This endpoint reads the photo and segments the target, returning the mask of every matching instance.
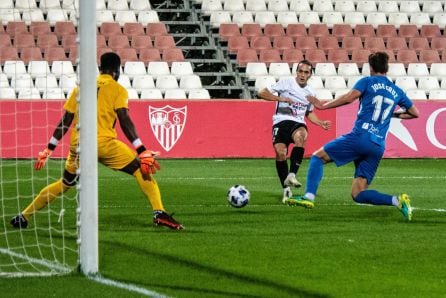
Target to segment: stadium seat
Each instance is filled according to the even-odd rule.
[[[231,16],[229,12],[227,11],[212,11],[210,17],[210,24],[212,28],[218,28],[221,24],[226,23],[232,23]]]
[[[422,8],[422,12],[427,13],[432,17],[433,17],[434,13],[443,12],[442,2],[433,0],[434,1],[426,1],[426,0],[421,3],[423,3]]]
[[[342,13],[337,11],[333,11],[331,12],[324,12],[322,16],[322,23],[327,24],[328,27],[331,28],[336,24],[341,24],[344,22],[343,19]]]
[[[118,23],[114,22],[103,22],[99,27],[99,33],[102,35],[107,39],[111,36],[118,35],[122,35],[122,31],[121,27]]]
[[[357,6],[356,11],[366,13],[372,12],[376,12],[377,10],[377,5],[375,1],[373,0],[360,0],[357,2]]]
[[[354,36],[356,36],[360,37],[363,41],[368,37],[375,37],[375,31],[372,25],[370,24],[356,24],[354,28]]]
[[[39,60],[35,61],[33,60],[28,62],[28,68],[27,72],[32,76],[30,77],[35,78],[41,76],[45,76],[51,73],[49,66],[48,61],[44,60]]]
[[[267,10],[267,6],[265,0],[247,0],[243,2],[247,3],[246,4],[246,10],[249,11],[265,11]]]
[[[41,52],[40,48],[36,47],[26,47],[28,48],[23,48],[20,53],[20,59],[22,60],[27,64],[32,60],[43,60],[42,52]]]
[[[35,40],[33,35],[29,33],[22,33],[14,36],[13,43],[14,41],[14,45],[18,50],[20,53],[23,48],[31,47],[34,47],[35,45]]]
[[[212,14],[210,13],[216,11],[221,11],[223,10],[223,6],[221,1],[219,0],[210,0],[208,1],[204,1],[201,6],[201,9],[204,15],[208,16]]]
[[[124,65],[126,62],[131,61],[138,61],[137,53],[135,49],[131,48],[117,48],[116,51],[116,53],[120,56],[121,60],[121,65]]]
[[[387,49],[392,51],[395,53],[396,53],[400,50],[405,49],[403,50],[408,49],[408,46],[405,38],[401,37],[389,37],[387,38],[386,47]]]
[[[56,76],[53,74],[49,74],[45,76],[40,76],[36,77],[35,82],[35,86],[40,92],[44,92],[45,90],[55,88],[59,88]]]
[[[419,28],[420,28],[424,25],[428,25],[432,24],[430,17],[428,13],[419,12],[417,13],[411,13],[410,16],[410,24],[418,25],[416,26]]]
[[[352,50],[351,61],[358,64],[358,67],[363,67],[361,66],[365,63],[368,63],[368,58],[371,53],[371,51],[367,49],[355,49],[357,50]]]
[[[35,88],[28,88],[24,89],[19,89],[18,92],[17,99],[41,99],[41,96],[39,91]]]
[[[266,24],[263,31],[264,31],[264,35],[268,37],[272,40],[276,37],[283,36],[285,36],[285,30],[282,24]]]
[[[382,24],[380,26],[379,24],[376,30],[376,36],[379,37],[384,38],[382,39],[386,42],[387,41],[389,37],[397,37],[397,30],[394,24]]]
[[[174,40],[173,36],[167,35],[163,35],[158,36],[155,36],[154,41],[154,47],[159,49],[161,52],[165,49],[171,48],[175,48],[176,46],[175,40]]]
[[[241,67],[245,67],[248,62],[258,62],[258,56],[256,50],[252,49],[244,49],[242,50],[237,52],[237,56],[236,58],[237,64]]]
[[[319,49],[313,49],[315,50],[306,51],[305,54],[305,59],[309,60],[314,65],[318,63],[323,63],[327,62],[326,56],[324,51]]]
[[[108,47],[115,51],[118,49],[125,48],[129,48],[130,46],[129,40],[127,36],[125,35],[113,35],[108,38]]]
[[[307,0],[290,0],[290,11],[301,12],[306,12],[311,11],[310,2]]]
[[[297,36],[295,39],[295,48],[302,50],[304,53],[304,54],[309,50],[316,50],[317,48],[316,41],[314,37],[312,36]]]
[[[312,75],[308,81],[308,85],[312,87],[314,89],[322,89],[324,88],[323,81],[321,77],[316,75]],[[297,68],[297,63],[296,66],[293,66],[293,69],[295,69]],[[295,74],[296,70],[294,70],[293,74],[294,72]]]
[[[193,89],[189,91],[188,95],[188,99],[210,99],[210,95],[208,90],[204,89]]]
[[[297,24],[299,23],[298,20],[296,13],[293,11],[279,11],[277,15],[277,22],[278,24],[282,24],[285,28],[286,27],[291,24]]]
[[[139,24],[140,22],[143,26],[147,26],[150,23],[156,23],[160,22],[157,12],[154,10],[144,10],[146,11],[141,11],[138,13],[138,17],[137,20]]]
[[[282,61],[288,63],[291,67],[293,64],[294,63],[299,62],[304,59],[304,57],[303,52],[299,49],[284,49],[282,55]]]
[[[299,14],[299,22],[303,24],[307,27],[312,24],[320,24],[321,22],[321,21],[317,12],[313,11],[310,11],[306,12],[304,11]]]
[[[135,100],[139,99],[139,97],[138,93],[135,89],[131,88],[127,88],[128,94],[129,101],[130,100]]]
[[[426,63],[410,63],[408,66],[407,71],[407,75],[417,78],[424,76],[430,76],[429,71]]]
[[[16,99],[16,93],[14,89],[9,87],[4,87],[6,88],[0,88],[0,99]]]
[[[145,49],[140,49],[139,56],[139,60],[145,62],[143,63],[148,63],[152,61],[161,61],[161,54],[159,50],[154,48],[143,48]]]
[[[383,52],[387,53],[389,57],[389,63],[393,63],[396,62],[396,56],[393,50],[389,49],[384,49],[386,50],[380,50]]]
[[[341,76],[327,76],[329,77],[325,77],[324,87],[334,92],[337,90],[346,89],[347,87],[345,79]]]
[[[287,0],[269,0],[267,1],[268,5],[268,11],[271,11],[278,15],[278,13],[287,11],[289,10]],[[252,0],[255,1],[257,0]]]
[[[383,39],[380,37],[366,37],[364,41],[364,48],[367,49],[371,50],[372,52],[386,49]]]
[[[282,62],[281,56],[279,50],[275,49],[264,49],[259,52],[259,61],[264,63],[268,66],[273,62]]]
[[[418,57],[415,50],[409,49],[407,50],[401,50],[397,52],[396,57],[398,61],[403,63],[406,65],[408,65],[410,63],[415,63],[419,62]]]
[[[347,36],[342,38],[342,48],[346,50],[350,53],[351,53],[355,50],[363,49],[363,44],[360,36]]]
[[[294,43],[292,37],[288,36],[278,36],[273,39],[273,48],[279,50],[281,54],[285,50],[290,49],[294,49]]]
[[[255,91],[259,91],[263,89],[264,88],[268,88],[277,82],[273,76],[265,75],[267,76],[262,76],[256,77],[254,86],[255,90]]]
[[[331,49],[333,50],[329,50],[327,56],[327,61],[333,63],[337,66],[340,63],[345,63],[350,62],[348,51],[344,49]]]
[[[347,12],[352,12],[356,11],[355,6],[355,4],[353,0],[336,0],[334,4],[334,11],[336,11],[340,12],[344,14]]]
[[[64,74],[68,74],[70,75],[75,74],[74,68],[72,63],[71,61],[67,61],[55,60],[57,61],[52,61],[51,66],[51,73],[58,77],[62,76]]]
[[[400,76],[395,79],[395,84],[399,87],[406,92],[411,89],[417,89],[416,81],[414,77],[404,76]]]
[[[327,36],[331,35],[329,34],[329,30],[327,24],[320,24],[316,23],[318,24],[310,24],[308,27],[308,35],[313,37],[317,40],[321,37]]]
[[[319,63],[315,64],[314,70],[314,74],[318,76],[324,77],[331,76],[336,76],[337,74],[336,68],[334,63],[328,62],[326,63]]]
[[[44,21],[39,21],[41,22],[34,21],[36,22],[31,22],[30,26],[29,27],[29,31],[34,37],[38,37],[39,35],[43,35],[51,33],[51,29],[48,22]]]
[[[202,87],[202,85],[200,77],[197,75],[191,74],[193,75],[188,75],[182,76],[179,80],[179,85],[180,89],[188,90],[195,89],[201,89]]]
[[[326,101],[333,100],[333,95],[331,91],[327,89],[315,89],[316,96],[319,100]]]
[[[406,91],[406,94],[410,99],[415,100],[426,100],[427,98],[426,93],[424,90],[418,89],[411,89]]]
[[[28,25],[29,25],[33,22],[39,21],[40,22],[46,21],[45,20],[42,9],[34,8],[34,9],[24,10],[22,13],[22,21],[23,21]]]
[[[247,49],[249,48],[249,44],[248,39],[246,36],[231,36],[233,37],[229,37],[228,42],[227,49],[228,47],[228,52],[231,54],[235,54],[241,49]]]
[[[148,74],[153,76],[155,79],[159,76],[169,75],[170,74],[170,70],[168,65],[167,62],[163,61],[152,61],[148,63],[148,67],[147,72]]]
[[[17,91],[21,89],[27,89],[34,88],[34,84],[33,79],[30,74],[25,73],[23,74],[16,74],[18,75],[12,77],[11,80],[10,84],[12,88],[13,88]]]
[[[254,18],[252,12],[248,11],[235,11],[233,14],[232,18],[232,22],[237,24],[240,28],[244,25],[242,24],[250,23],[254,23]]]
[[[332,50],[339,49],[339,45],[337,37],[333,36],[320,36],[318,40],[318,49],[323,49],[327,54],[329,50]]]
[[[10,35],[8,34],[0,34],[0,47],[10,47],[12,46],[11,39]]]
[[[356,63],[348,62],[346,63],[339,63],[338,67],[337,74],[344,77],[357,76],[361,75],[360,74],[358,66]]]
[[[132,36],[131,39],[130,44],[131,42],[131,47],[135,49],[137,51],[138,55],[142,49],[152,48],[153,46],[150,36],[144,35],[134,35],[136,36]]]
[[[280,62],[278,63],[271,63],[268,69],[268,75],[275,77],[277,79],[281,78],[279,77],[291,76],[291,71],[289,66],[288,63]]]
[[[7,46],[2,46],[1,50],[0,51],[0,62],[2,65],[5,61],[10,60],[19,60],[19,57],[17,49],[15,47]]]
[[[241,35],[242,35],[248,38],[248,40],[250,40],[254,37],[261,36],[263,36],[263,32],[261,27],[260,24],[254,23],[249,23],[247,24],[243,24],[241,27]]]
[[[366,22],[367,24],[371,24],[374,28],[377,28],[378,25],[383,24],[387,24],[387,18],[385,13],[383,12],[371,12],[373,13],[368,13],[366,17]],[[382,3],[381,1],[380,3]]]
[[[315,11],[321,13],[326,12],[330,12],[334,10],[333,4],[331,0],[313,0],[313,11]]]
[[[138,11],[151,10],[151,5],[149,1],[150,0],[130,0],[129,7],[131,10]]]
[[[356,83],[359,79],[363,78],[363,76],[361,75],[357,75],[359,76],[354,76],[348,77],[347,82],[347,88],[352,89]]]
[[[107,7],[109,10],[116,11],[128,10],[129,8],[127,0],[107,0]]]
[[[6,25],[10,22],[12,22],[21,21],[21,17],[20,12],[18,9],[3,9],[1,10],[0,11],[0,18],[2,25]]]
[[[155,22],[157,23],[148,23],[146,26],[146,34],[152,38],[153,40],[155,36],[161,36],[168,35],[167,29],[164,23],[160,22]]]
[[[405,13],[393,12],[395,13],[390,13],[388,19],[389,17],[388,22],[389,24],[393,24],[396,28],[398,28],[402,25],[410,24],[409,23],[409,18],[407,14]]]
[[[421,12],[419,1],[410,1],[404,0],[400,2],[399,12],[400,10],[400,12],[409,13],[409,14]]]
[[[124,74],[125,74],[131,79],[132,79],[136,76],[139,76],[147,74],[147,71],[144,62],[140,61],[128,61],[124,63]]]
[[[250,43],[250,47],[251,49],[255,49],[257,52],[258,53],[262,50],[269,49],[273,48],[272,47],[269,37],[265,36],[255,36],[251,38]]]
[[[445,37],[441,36],[443,37],[433,37],[430,44],[432,50],[436,50],[439,51],[445,49],[446,49],[446,35]]]
[[[143,89],[141,92],[140,98],[143,99],[163,99],[163,97],[162,93],[160,89]]]
[[[174,75],[162,75],[162,76],[158,76],[156,79],[155,85],[157,89],[162,89],[160,90],[164,91],[168,89],[177,89],[178,87],[178,83]]]
[[[426,64],[430,67],[431,64],[433,63],[437,63],[441,62],[439,54],[437,50],[432,50],[428,49],[426,50],[421,50],[419,56],[419,61]]]
[[[3,88],[9,88],[10,86],[9,81],[6,75],[7,74],[1,73],[0,74],[0,89]]]
[[[429,70],[430,70],[430,74],[431,76],[435,76],[441,78],[446,77],[446,64],[442,63],[432,63]]]
[[[397,77],[404,76],[408,75],[407,74],[406,69],[404,64],[399,62],[394,62],[396,63],[389,63],[389,67],[388,69],[387,76],[393,79]]]
[[[164,95],[164,99],[187,99],[186,91],[182,89],[169,89],[167,90],[166,90]]]
[[[237,24],[231,23],[224,23],[220,25],[219,30],[219,36],[221,40],[226,41],[232,36],[239,36],[241,35],[240,30]]]
[[[442,89],[438,89],[436,90],[431,90],[429,93],[429,100],[446,100],[446,90]]]
[[[137,19],[136,15],[134,11],[129,10],[127,11],[116,11],[115,17],[115,21],[121,26],[123,27],[126,23],[137,23]]]
[[[152,76],[148,74],[144,74],[146,75],[139,75],[134,77],[132,83],[132,87],[139,92],[140,92],[145,89],[153,89],[155,88],[155,84],[154,80]]]
[[[426,38],[430,41],[434,38],[439,37],[443,36],[442,35],[441,31],[438,25],[434,24],[431,24],[427,25],[427,24],[421,26],[420,33],[421,36]]]
[[[7,76],[9,78],[13,77],[17,75],[26,74],[26,69],[24,61],[20,60],[5,60],[3,64],[3,71]]]
[[[401,24],[398,30],[398,36],[403,37],[408,41],[411,37],[417,37],[419,36],[419,32],[417,27],[416,25],[408,24]]]
[[[65,92],[71,92],[74,87],[76,87],[77,83],[77,75],[75,74],[64,74],[60,76],[59,83],[59,87]]]
[[[258,77],[267,76],[268,76],[268,70],[266,64],[262,62],[250,62],[248,63],[247,63],[245,72],[248,79],[254,79]]]
[[[379,1],[378,4],[378,12],[389,13],[394,13],[399,12],[398,2],[394,1]]]
[[[61,44],[64,49],[68,52],[71,48],[77,48],[77,35],[73,35],[66,35],[62,36]],[[102,35],[103,41],[103,46],[101,47],[105,47],[106,45],[105,39]],[[97,47],[100,47],[98,41],[97,43]],[[97,38],[98,40],[98,36],[99,36],[98,34]]]
[[[349,37],[353,36],[353,30],[350,24],[334,24],[332,30],[332,35],[338,38],[338,41],[343,41],[341,40],[345,37]],[[340,0],[343,1],[345,0]]]
[[[108,52],[112,52],[114,51],[110,48],[106,47],[98,47],[97,50],[97,59],[98,65],[100,61],[100,57],[104,54]],[[70,48],[70,52],[69,56],[71,56],[71,51],[75,48],[71,49]],[[70,59],[73,63],[74,63],[72,59]],[[121,61],[122,63],[122,60]]]
[[[125,23],[123,27],[123,34],[129,36],[127,37],[131,38],[135,36],[141,36],[145,35],[144,27],[142,24],[138,23],[128,22],[129,23]]]
[[[162,53],[162,60],[167,62],[170,66],[174,61],[184,61],[185,59],[183,53],[183,51],[179,48],[167,48],[169,49],[164,49]]]
[[[358,12],[349,12],[345,13],[344,19],[344,23],[346,24],[350,24],[352,26],[360,25],[361,24],[365,24],[366,22],[365,16],[363,12],[356,11]]]
[[[306,36],[307,36],[307,33],[305,25],[301,24],[288,24],[286,28],[286,35],[291,37],[295,40],[297,37]]]
[[[223,9],[226,11],[232,12],[243,11],[245,10],[245,8],[243,4],[243,1],[235,0],[225,0],[223,3]]]
[[[187,61],[174,61],[176,62],[172,62],[170,71],[172,75],[174,75],[178,78],[185,75],[191,75],[193,74],[193,70],[191,62]]]
[[[23,12],[24,10],[33,9],[37,8],[37,5],[35,0],[15,0],[15,8],[18,9]]]
[[[430,49],[430,46],[427,38],[423,37],[413,37],[409,39],[409,49],[413,49],[414,50],[418,53],[423,50],[427,50]]]
[[[10,9],[14,8],[14,4],[13,0],[4,0],[0,2],[0,9]]]
[[[50,26],[55,26],[56,22],[61,22],[66,21],[68,20],[68,16],[66,11],[62,9],[50,9],[47,11],[46,20],[49,22]]]
[[[433,90],[440,89],[440,86],[438,78],[433,76],[423,76],[425,77],[420,77],[418,81],[418,88],[424,90],[430,91]]]
[[[57,37],[54,33],[51,33],[47,34],[42,34],[37,36],[36,45],[40,48],[42,52],[49,48],[54,48],[59,46],[59,42]]]
[[[334,99],[335,99],[343,95],[347,94],[350,90],[349,88],[344,88],[346,89],[339,89],[335,90],[334,95]]]
[[[50,99],[48,100],[55,99],[66,99],[66,96],[62,89],[57,87],[58,88],[47,88],[43,90],[42,91],[42,99]]]

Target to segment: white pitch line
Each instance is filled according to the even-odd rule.
[[[137,293],[148,297],[159,298],[167,298],[170,296],[166,296],[156,292],[152,291],[146,289],[132,284],[128,284],[113,280],[105,278],[99,275],[94,275],[92,276],[87,276],[89,279],[99,283],[114,287],[120,288],[128,291]]]
[[[253,177],[157,177],[158,179],[165,180],[183,180],[181,181],[196,180],[200,181],[203,180],[232,180],[236,179],[243,180],[254,180],[275,179],[278,177],[274,176],[263,176],[265,177],[258,176]],[[431,180],[435,179],[436,180],[446,180],[446,176],[395,176],[393,177],[375,177],[375,179],[396,179],[401,180],[406,179],[423,180],[427,179]],[[353,176],[344,176],[338,177],[328,176],[323,178],[323,180],[336,180],[353,179]],[[104,177],[98,179],[100,180],[131,180],[135,179],[133,177],[129,177],[124,176],[122,177],[114,178],[108,177]]]

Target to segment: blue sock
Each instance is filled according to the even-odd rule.
[[[392,205],[392,195],[381,193],[375,190],[364,190],[359,193],[354,199],[355,202],[363,204],[382,205]]]
[[[309,171],[308,169],[306,184],[306,193],[311,193],[315,195],[323,175],[323,160],[318,157],[314,155],[313,155],[310,160]]]

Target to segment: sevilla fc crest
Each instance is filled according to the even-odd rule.
[[[156,138],[160,144],[166,151],[170,151],[176,143],[180,137],[183,131],[186,121],[187,111],[187,107],[178,108],[174,108],[169,105],[160,108],[156,108],[149,105],[149,121],[153,132]]]

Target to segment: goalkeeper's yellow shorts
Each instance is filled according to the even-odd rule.
[[[108,139],[107,141],[98,141],[98,161],[108,167],[115,170],[120,170],[128,165],[136,158],[136,154],[131,148],[121,141],[116,139]],[[76,151],[76,147],[71,146],[65,165],[65,169],[71,174],[75,174],[79,166],[79,157]]]

